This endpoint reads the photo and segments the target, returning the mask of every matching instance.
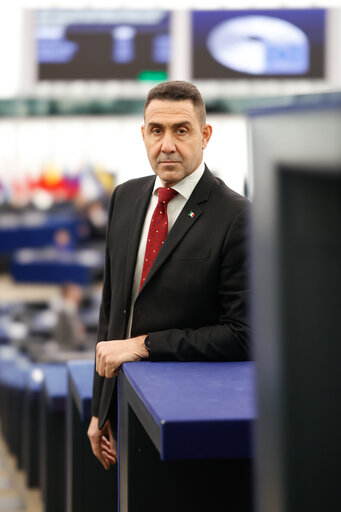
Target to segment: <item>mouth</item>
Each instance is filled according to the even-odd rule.
[[[161,164],[173,164],[180,163],[179,161],[171,160],[165,160],[163,161],[158,162]]]

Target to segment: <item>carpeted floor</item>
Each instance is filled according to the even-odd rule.
[[[27,489],[25,482],[25,474],[21,471],[17,471],[17,464],[15,459],[9,452],[0,433],[0,512],[43,512],[43,507],[41,499],[41,494],[39,489]]]

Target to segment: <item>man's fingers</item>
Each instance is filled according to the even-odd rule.
[[[98,445],[94,446],[92,445],[93,452],[94,454],[101,463],[105,469],[107,469],[109,468],[109,464],[107,459],[106,458],[102,449]]]
[[[117,458],[114,454],[103,451],[103,456],[107,462],[109,462],[111,464],[116,464],[117,460]]]
[[[108,342],[99,342],[96,347],[96,370],[98,374],[102,377],[110,378],[117,375],[117,371],[113,365],[112,361],[110,361],[110,353],[108,353]]]
[[[105,437],[103,435],[102,440],[101,447],[106,456],[110,459],[111,463],[116,463],[117,461],[117,455],[114,442],[109,440]],[[112,436],[111,432],[109,429],[110,434],[108,435]]]
[[[111,378],[118,375],[121,366],[124,362],[137,361],[146,358],[146,350],[144,343],[145,335],[140,336],[135,338],[131,338],[127,340],[112,340],[99,342],[96,347],[96,372],[102,377]]]
[[[99,458],[99,460],[102,464],[105,470],[108,470],[110,468],[110,464],[107,458],[103,455]]]
[[[106,470],[107,470],[111,467],[109,466],[116,463],[116,459],[112,454],[108,453],[104,449],[100,448],[100,450],[96,453],[94,452],[95,455],[101,463]]]
[[[100,376],[104,376],[103,371],[102,364],[103,358],[102,360],[101,345],[102,342],[99,342],[96,347],[96,370],[99,374]]]
[[[112,449],[112,446],[109,440],[104,436],[102,436],[102,440],[101,441],[103,446],[105,445],[107,447],[111,449]]]
[[[109,441],[112,449],[116,452],[116,442],[113,436],[113,434],[111,428],[109,428],[108,431]]]
[[[104,453],[114,457],[116,457],[116,453],[111,447],[104,445],[101,446],[101,451]]]
[[[106,353],[105,351],[107,347],[105,346],[107,342],[99,342],[96,347],[96,369],[100,376],[105,377],[103,376],[107,376],[106,373]]]
[[[105,468],[105,469],[109,469],[110,465],[115,464],[116,464],[117,460],[116,453],[115,455],[112,451],[105,449],[107,448],[103,448],[101,451],[101,453],[99,459],[102,463]]]
[[[115,451],[110,447],[103,445],[102,445],[101,449],[102,453],[115,459],[116,461],[117,456]]]
[[[110,422],[111,421],[107,420],[104,425],[101,432],[102,432],[101,441],[100,439],[101,449],[102,453],[109,465],[117,463],[117,456],[115,442],[112,434]]]
[[[105,437],[111,435],[111,429],[109,420],[107,420],[102,430],[98,428],[98,417],[92,417],[88,430],[88,435],[93,453],[107,471],[110,467],[110,465],[115,464],[117,460],[115,450],[112,450],[112,446],[110,441]]]

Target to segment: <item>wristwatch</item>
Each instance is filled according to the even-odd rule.
[[[144,341],[144,344],[150,356],[150,354],[151,348],[149,335],[147,335]]]

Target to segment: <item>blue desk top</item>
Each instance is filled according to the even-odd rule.
[[[42,383],[44,378],[43,369],[45,365],[43,364],[32,364],[29,359],[18,352],[14,347],[8,346],[0,347],[0,382],[5,386],[14,387],[25,392],[27,391],[33,400],[39,398],[42,387]]]
[[[43,371],[44,365],[45,364],[40,364],[36,363],[38,364],[32,364],[29,371],[28,377],[27,388],[29,392],[33,395],[36,394],[37,396],[40,395],[41,390],[44,377]]]
[[[24,390],[26,386],[27,378],[27,367],[19,367],[15,361],[7,361],[7,363],[2,366],[0,373],[0,380],[5,386],[18,389],[19,390]]]
[[[46,364],[43,368],[44,379],[43,384],[43,390],[51,411],[65,411],[66,407],[66,400],[68,391],[67,380],[67,369],[65,364]]]
[[[3,214],[0,225],[0,252],[8,252],[25,247],[41,247],[49,245],[53,245],[55,232],[59,229],[67,229],[71,236],[72,243],[74,246],[77,239],[77,230],[79,223],[77,218],[65,215],[58,214],[51,214],[47,215],[42,213],[31,213],[26,214]]]
[[[83,285],[91,283],[93,279],[93,274],[103,268],[103,251],[88,249],[82,249],[74,251],[59,251],[52,248],[38,250],[26,249],[16,252],[12,259],[11,266],[11,271],[13,278],[17,281],[24,282],[63,283],[69,281],[76,282]]]
[[[69,372],[70,391],[74,399],[82,421],[88,421],[91,417],[92,387],[93,383],[94,361],[69,361],[67,364],[68,374]]]
[[[13,388],[24,390],[27,384],[28,375],[30,367],[30,362],[27,357],[24,356],[11,346],[4,346],[0,348],[0,382],[4,385]]]
[[[132,386],[143,402],[154,420],[159,426],[161,433],[160,456],[165,459],[224,458],[242,458],[251,456],[251,427],[256,415],[254,381],[254,366],[253,362],[227,363],[181,363],[167,362],[163,363],[145,362],[123,364],[123,370]]]

